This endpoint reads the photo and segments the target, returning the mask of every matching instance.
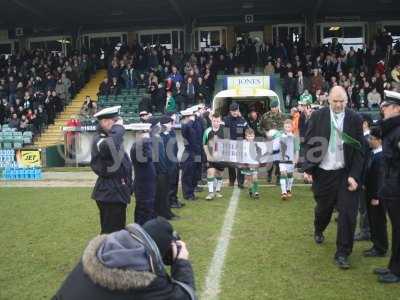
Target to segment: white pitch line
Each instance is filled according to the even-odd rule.
[[[217,300],[219,296],[220,290],[220,282],[225,260],[226,255],[230,241],[231,237],[231,233],[233,228],[234,223],[234,219],[238,205],[240,196],[240,189],[234,187],[233,193],[231,197],[229,206],[226,212],[220,235],[218,241],[212,260],[210,264],[205,282],[205,286],[204,290],[200,299],[205,300]]]

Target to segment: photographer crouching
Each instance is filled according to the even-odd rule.
[[[180,240],[179,235],[173,231],[171,224],[165,218],[159,217],[145,223],[142,227],[137,224],[130,224],[124,229],[110,234],[100,235],[91,240],[84,252],[81,260],[67,278],[52,300],[77,300],[134,299],[138,300],[167,299],[192,300],[196,299],[195,292],[194,276],[191,264],[188,259],[189,253],[184,242]],[[165,265],[171,265],[171,276],[165,271]]]

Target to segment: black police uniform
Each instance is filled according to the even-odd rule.
[[[198,144],[196,140],[196,133],[193,125],[193,121],[189,120],[188,123],[182,125],[181,133],[185,143],[185,147],[184,152],[182,158],[182,187],[183,197],[188,200],[195,200],[194,189],[194,183],[196,178],[194,177],[195,159],[196,153],[199,153]]]
[[[126,208],[130,201],[133,188],[132,175],[132,166],[128,155],[123,150],[123,137],[125,130],[123,126],[119,125],[113,125],[109,133],[107,133],[99,129],[93,141],[91,155],[91,168],[98,176],[92,195],[92,199],[96,201],[100,211],[101,234],[114,232],[125,228],[126,216]],[[118,154],[121,150],[123,155]]]
[[[157,147],[155,154],[155,158],[154,163],[157,175],[156,184],[155,209],[157,216],[161,216],[167,219],[171,219],[174,215],[170,209],[169,200],[169,189],[168,166],[167,155],[166,150],[166,146],[161,136],[163,134],[162,132],[161,135],[153,137],[154,145],[152,146]]]
[[[155,210],[156,177],[156,171],[152,159],[152,145],[150,139],[146,138],[134,143],[131,150],[131,158],[133,165],[135,175],[133,184],[136,202],[134,217],[134,222],[141,225],[156,217]]]
[[[168,173],[169,185],[168,198],[170,206],[172,205],[176,206],[180,206],[180,204],[177,197],[179,180],[179,175],[178,152],[178,147],[176,134],[173,130],[167,133],[162,133],[161,136],[163,140],[164,146],[166,147],[167,153],[166,161],[168,166]]]
[[[400,276],[400,116],[391,118],[382,121],[383,152],[384,170],[384,176],[383,183],[378,195],[379,200],[383,200],[387,208],[388,213],[392,226],[392,252],[388,268],[395,275]]]
[[[202,160],[204,159],[202,143],[202,139],[204,131],[203,123],[203,119],[200,117],[195,116],[197,117],[196,118],[193,124],[193,127],[196,133],[195,141],[197,145],[196,149],[197,151],[195,154],[195,159],[194,180],[193,184],[195,189],[197,187],[198,183],[201,179],[202,175]]]
[[[226,126],[229,130],[229,136],[228,138],[232,140],[236,140],[244,137],[244,132],[247,127],[248,127],[247,123],[245,119],[241,117],[234,117],[230,115],[224,118],[225,128]],[[230,185],[233,185],[237,178],[238,184],[238,186],[241,187],[244,185],[244,176],[241,172],[239,168],[230,167],[228,168],[229,174],[229,179]]]

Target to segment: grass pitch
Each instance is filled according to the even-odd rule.
[[[222,276],[220,299],[400,299],[400,285],[389,286],[378,284],[371,272],[374,267],[386,265],[388,258],[368,259],[361,257],[361,251],[369,247],[369,243],[357,243],[351,258],[352,270],[340,271],[334,265],[332,260],[335,249],[335,223],[331,224],[326,233],[326,242],[318,247],[313,241],[312,228],[314,202],[308,187],[296,188],[293,201],[281,202],[277,188],[261,188],[261,200],[255,201],[249,199],[245,190],[242,191]],[[54,293],[79,259],[88,241],[99,232],[97,207],[90,197],[91,190],[86,188],[0,188],[0,238],[2,245],[0,256],[0,299],[49,299]],[[187,204],[185,208],[176,212],[183,218],[173,224],[188,245],[195,271],[197,286],[200,295],[219,235],[232,190],[227,188],[224,192],[225,198],[210,202],[200,201]],[[133,205],[130,205],[127,220],[133,221]]]

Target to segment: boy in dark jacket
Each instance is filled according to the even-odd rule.
[[[385,206],[382,200],[378,200],[378,192],[382,185],[383,176],[382,143],[380,130],[378,128],[374,128],[370,131],[369,138],[369,144],[372,150],[372,155],[367,168],[365,181],[367,213],[370,226],[371,238],[373,245],[371,249],[364,251],[364,256],[369,257],[384,257],[388,249],[388,241],[386,215],[386,211]]]

